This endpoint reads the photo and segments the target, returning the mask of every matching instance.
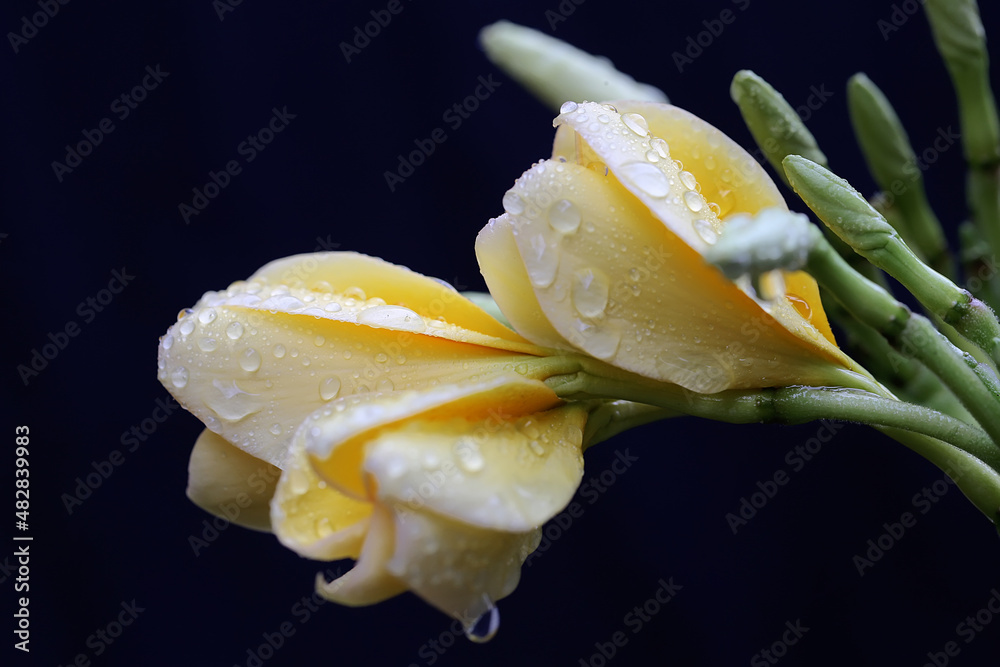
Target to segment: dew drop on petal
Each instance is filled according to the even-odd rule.
[[[424,331],[426,327],[422,317],[408,308],[392,305],[370,307],[357,315],[357,323],[370,326],[383,327],[404,331],[419,333]]]
[[[651,140],[650,144],[660,157],[665,159],[669,157],[669,147],[666,141],[659,137],[656,137]]]
[[[163,337],[162,341],[162,345],[164,350],[170,350],[174,342],[174,337],[170,334],[168,334]]]
[[[272,348],[272,352],[276,359],[280,359],[284,357],[286,353],[286,348],[281,344],[277,344]]]
[[[646,120],[642,115],[635,113],[626,113],[621,116],[623,122],[629,130],[642,137],[646,137],[649,133],[648,124]]]
[[[203,324],[209,324],[215,320],[217,316],[216,312],[214,308],[204,308],[199,312],[198,317],[199,322]]]
[[[552,203],[548,209],[548,219],[552,228],[561,233],[566,234],[571,234],[577,231],[581,223],[581,214],[579,208],[571,201],[565,199],[561,199]]]
[[[697,181],[695,177],[691,172],[687,171],[680,171],[679,177],[684,186],[689,190],[694,190],[697,185]]]
[[[683,198],[686,206],[693,212],[698,213],[705,207],[705,202],[703,197],[693,190],[685,191]]]
[[[340,304],[336,302],[331,302],[324,307],[325,311],[333,313],[339,312],[343,308]]]
[[[251,372],[257,371],[261,365],[261,355],[253,348],[248,348],[240,354],[239,361],[239,365],[244,371]]]
[[[188,381],[188,370],[184,367],[179,367],[171,373],[171,382],[175,388],[184,388]]]
[[[625,180],[631,181],[634,185],[647,194],[653,197],[665,197],[670,191],[670,185],[667,176],[654,165],[648,162],[633,162],[622,165],[618,170]]]
[[[791,293],[787,293],[785,296],[795,309],[799,315],[808,321],[811,321],[812,317],[812,310],[809,303],[798,295]]]
[[[490,641],[496,634],[499,628],[500,621],[499,612],[496,606],[487,599],[488,605],[487,609],[479,618],[464,627],[466,637],[471,641],[477,643],[484,643]]]
[[[512,191],[508,191],[503,197],[502,202],[503,207],[506,212],[511,215],[519,215],[525,210],[524,202],[518,194]]]
[[[341,380],[336,376],[331,376],[321,382],[319,389],[320,396],[322,400],[327,401],[331,400],[337,396],[341,388]]]
[[[210,352],[215,350],[217,346],[217,341],[213,338],[200,338],[198,341],[198,346],[202,351],[206,352]]]
[[[244,332],[244,328],[243,324],[237,321],[234,321],[229,324],[226,329],[226,333],[228,337],[232,340],[238,340],[242,336]]]
[[[561,105],[560,109],[560,113],[569,113],[577,110],[578,106],[577,102],[571,101],[566,101]]]
[[[701,239],[711,246],[718,241],[719,235],[709,221],[705,219],[697,219],[692,223],[695,231]]]
[[[283,430],[281,425],[277,423],[273,423],[269,430],[271,434],[277,436],[281,434]]]
[[[188,318],[181,322],[179,326],[179,331],[182,335],[186,336],[190,334],[194,331],[195,325],[193,318]]]
[[[603,314],[607,306],[609,295],[609,285],[608,281],[601,272],[589,268],[575,272],[572,290],[572,299],[574,307],[582,316],[590,318],[597,317]]]

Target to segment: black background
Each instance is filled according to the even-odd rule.
[[[781,638],[787,620],[810,628],[779,662],[785,665],[921,665],[952,640],[961,648],[952,665],[994,665],[1000,653],[1000,618],[966,641],[955,626],[984,607],[999,582],[1000,543],[993,528],[953,487],[923,515],[911,499],[944,475],[897,444],[861,426],[846,425],[798,472],[784,458],[819,432],[819,426],[736,426],[685,419],[639,428],[587,452],[588,477],[608,471],[618,451],[639,459],[575,518],[524,571],[519,589],[500,604],[502,623],[498,637],[483,647],[454,636],[449,620],[410,594],[361,610],[325,605],[304,624],[292,607],[311,592],[314,573],[337,565],[304,561],[267,535],[230,526],[196,556],[188,536],[201,535],[207,515],[184,498],[187,457],[201,424],[186,412],[176,411],[132,452],[120,440],[169,396],[156,379],[156,338],[204,292],[246,277],[268,260],[325,246],[377,255],[468,289],[483,289],[472,242],[516,177],[550,151],[552,113],[491,66],[476,44],[479,27],[504,17],[551,33],[546,11],[559,12],[560,2],[402,3],[403,11],[347,63],[341,48],[386,2],[242,3],[220,18],[212,3],[74,2],[67,4],[18,51],[1,45],[3,135],[0,267],[4,297],[3,404],[7,454],[1,457],[7,509],[12,514],[14,425],[31,428],[31,655],[13,651],[13,542],[1,547],[4,639],[13,664],[68,665],[82,652],[96,665],[238,665],[285,621],[295,629],[266,665],[602,665],[596,646],[623,630],[629,640],[607,664],[738,665]],[[957,125],[952,90],[919,11],[885,39],[878,25],[895,11],[893,3],[855,0],[833,3],[637,3],[565,0],[554,34],[596,52],[749,146],[751,141],[727,92],[730,79],[740,67],[757,70],[798,107],[818,88],[833,94],[808,120],[836,171],[867,193],[874,187],[850,134],[843,84],[852,73],[864,69],[894,102],[918,151],[930,146],[940,130]],[[965,214],[961,150],[957,145],[942,153],[926,172],[930,197],[951,235]],[[914,525],[862,578],[851,560],[907,510],[918,515]],[[382,174],[439,126],[449,138],[392,193]],[[780,469],[791,479],[735,536],[724,518]],[[187,225],[177,209],[233,158],[244,170]],[[116,128],[60,183],[51,166],[107,116]],[[81,332],[26,386],[16,370],[72,320]],[[266,125],[275,106],[296,116],[252,163],[244,162],[236,146]],[[117,449],[124,462],[70,515],[61,499]],[[458,129],[445,124],[442,115],[490,74],[502,84]],[[109,108],[114,99],[140,83],[148,65],[170,73],[124,121]],[[684,588],[636,634],[623,618],[671,578]],[[76,308],[123,268],[135,279],[89,323]],[[672,59],[728,7],[736,17],[681,73]],[[87,641],[133,600],[145,611],[110,646]],[[20,30],[22,17],[40,11],[35,2],[15,0],[0,11],[2,32]],[[999,9],[986,2],[983,22],[1000,36]],[[900,19],[917,4],[895,4]]]

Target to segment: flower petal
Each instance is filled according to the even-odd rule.
[[[415,512],[395,506],[395,544],[391,560],[386,565],[387,569],[427,602],[469,626],[490,609],[493,602],[507,596],[515,589],[520,578],[520,569],[527,556],[538,547],[542,528],[517,533],[489,530],[454,521],[430,512]]]
[[[430,434],[440,425],[445,433],[452,433],[457,424],[464,422],[466,430],[456,434],[458,441],[449,441],[454,450],[447,454],[453,466],[481,467],[486,461],[474,459],[477,454],[467,443],[465,436],[479,427],[485,429],[488,440],[490,426],[479,424],[488,420],[504,424],[512,414],[516,417],[533,414],[557,406],[561,401],[544,383],[511,373],[479,382],[446,385],[426,390],[344,398],[309,417],[301,427],[306,439],[306,449],[322,479],[345,493],[360,500],[375,500],[381,491],[374,487],[404,474],[419,475],[417,471],[405,471],[399,467],[408,463],[402,459],[393,460],[393,449],[391,444],[372,466],[380,472],[383,465],[391,469],[373,479],[367,463],[371,444],[383,437],[392,440],[391,433],[404,426],[407,421],[418,418]],[[551,459],[554,469],[559,471],[564,462],[563,446],[560,440]],[[572,443],[574,427],[581,428],[574,423],[566,426],[565,440]],[[429,456],[439,456],[441,443],[435,442]],[[422,469],[428,461],[422,460],[416,464]],[[574,412],[569,421],[582,419]],[[403,440],[414,433],[407,431],[401,436]],[[581,463],[577,452],[575,466],[579,468]],[[572,498],[573,486],[563,504]],[[446,502],[444,493],[439,500]]]
[[[730,388],[773,386],[804,382],[825,384],[853,363],[780,298],[772,305],[758,303],[703,260],[700,254],[661,222],[666,213],[657,216],[612,175],[569,162],[543,161],[527,172],[511,190],[523,207],[519,215],[508,211],[515,242],[528,271],[537,301],[550,323],[570,345],[621,368],[707,394]],[[484,263],[484,277],[504,313],[525,295],[505,292],[506,283],[489,270],[497,261]],[[776,312],[793,321],[794,332],[775,319]],[[540,247],[552,250],[540,255],[535,250]],[[508,315],[516,327],[518,318]]]
[[[269,504],[281,473],[278,468],[239,449],[217,434],[205,429],[197,439],[189,461],[187,495],[196,505],[217,516],[223,517],[235,524],[258,530],[269,531],[271,527],[269,516]]]
[[[478,422],[460,416],[447,420],[418,417],[392,429],[384,429],[367,444],[364,468],[376,478],[379,501],[400,503],[411,509],[424,508],[468,524],[505,531],[525,532],[543,524],[569,504],[583,476],[582,436],[588,412],[577,404],[526,415],[510,414],[505,405],[497,403],[496,413]]]
[[[429,320],[404,307],[384,304],[380,299],[366,299],[355,291],[354,296],[258,283],[237,283],[225,292],[206,294],[192,311],[185,311],[160,342],[159,378],[183,406],[227,440],[250,453],[280,467],[293,431],[305,417],[335,397],[370,391],[417,388],[511,368],[522,357],[509,348],[538,351],[534,345],[486,335],[439,320]],[[487,315],[493,327],[505,328]]]
[[[271,506],[271,521],[275,534],[284,545],[303,556],[320,560],[333,560],[343,558],[359,558],[365,536],[370,527],[373,505],[348,497],[321,481],[314,471],[305,451],[305,436],[300,428],[293,439]]]
[[[368,532],[359,558],[353,568],[345,574],[327,583],[320,574],[317,578],[317,592],[327,599],[342,604],[352,606],[363,606],[377,603],[406,591],[408,585],[392,574],[387,567],[393,555],[395,541],[394,530],[394,521],[391,513],[387,508],[376,506],[371,516]]]
[[[512,223],[509,215],[505,213],[487,224],[479,233],[476,240],[476,252],[482,273],[489,283],[492,295],[501,294],[506,297],[503,304],[497,304],[515,329],[537,344],[555,348],[565,347],[565,342],[560,334],[554,329],[534,297],[531,282],[523,262],[511,260],[521,256],[514,238]]]
[[[526,341],[446,283],[374,257],[352,252],[329,252],[296,255],[273,261],[258,270],[249,280],[324,293],[377,296],[387,304],[408,308],[427,320],[443,321],[460,328],[523,345]]]

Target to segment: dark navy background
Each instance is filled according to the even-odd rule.
[[[213,3],[68,2],[15,52],[7,37],[0,46],[3,90],[0,272],[3,288],[3,536],[12,531],[14,426],[31,428],[30,656],[13,650],[13,542],[0,545],[5,665],[69,665],[81,654],[94,665],[251,665],[265,635],[292,629],[264,665],[770,665],[758,652],[777,642],[782,665],[922,665],[954,640],[956,665],[994,665],[1000,655],[1000,617],[971,633],[957,626],[985,606],[1000,583],[1000,541],[991,525],[951,486],[934,504],[915,505],[913,498],[944,475],[905,448],[863,427],[843,425],[809,462],[794,457],[822,427],[735,426],[685,419],[640,428],[587,452],[587,477],[604,478],[576,498],[583,512],[547,530],[552,539],[530,563],[515,594],[501,602],[502,629],[491,643],[480,647],[452,634],[449,620],[410,594],[362,610],[323,605],[306,617],[299,600],[311,595],[314,573],[339,566],[302,560],[268,535],[229,526],[195,556],[188,537],[203,534],[206,515],[184,497],[187,457],[201,424],[178,410],[139,443],[122,436],[152,417],[168,395],[156,379],[156,344],[179,310],[278,257],[328,247],[374,254],[468,289],[483,289],[472,243],[516,177],[550,151],[552,114],[486,61],[475,40],[480,26],[505,17],[551,33],[550,18],[563,9],[554,34],[596,52],[750,146],[727,86],[738,68],[754,68],[797,106],[829,97],[808,120],[836,171],[867,193],[874,187],[850,134],[844,89],[847,76],[864,69],[895,103],[919,151],[957,121],[949,82],[915,2],[764,3],[757,0],[661,3],[652,8],[621,1],[437,3],[401,1],[402,11],[347,62],[341,47],[388,2],[243,2],[220,15]],[[926,170],[930,196],[952,238],[965,213],[961,150],[955,144]],[[448,139],[392,192],[383,173],[440,127]],[[735,536],[725,518],[780,470],[789,480]],[[853,560],[908,510],[917,522],[861,577]],[[187,225],[178,209],[233,159],[243,170]],[[60,182],[51,166],[106,118],[115,128]],[[69,325],[77,334],[26,386],[16,370]],[[61,497],[112,457],[121,464],[70,515]],[[275,108],[295,117],[250,163],[239,145],[269,123]],[[501,85],[459,125],[444,114],[490,76]],[[22,30],[22,17],[41,11],[36,1],[10,0],[0,11],[1,33]],[[677,595],[640,624],[628,615],[672,579]],[[164,74],[134,110],[111,103],[147,78],[147,66]],[[116,270],[135,277],[98,312],[86,299],[101,299]],[[138,615],[110,644],[94,635],[118,620]],[[679,70],[672,54],[698,42],[708,44]],[[1000,37],[1000,10],[986,2],[983,20]],[[618,475],[611,466],[627,454],[637,459]],[[620,631],[612,659],[600,654]],[[807,629],[799,640],[785,624]],[[782,651],[782,635],[797,642]]]

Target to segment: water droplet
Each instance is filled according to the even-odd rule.
[[[345,350],[343,353],[343,357],[346,361],[347,360],[351,359],[353,353],[349,350]]]
[[[530,239],[530,247],[522,256],[529,275],[529,279],[535,287],[544,288],[551,286],[555,279],[557,273],[559,260],[558,248],[554,243],[550,244],[543,234],[538,234]]]
[[[466,636],[470,641],[477,643],[485,643],[492,639],[496,634],[499,628],[500,621],[498,608],[484,595],[488,605],[487,610],[478,618],[464,628]]]
[[[599,114],[597,118],[600,123],[606,124],[610,121],[610,117],[606,114]]]
[[[215,350],[217,346],[217,341],[213,338],[200,338],[198,341],[198,345],[201,350],[206,352],[210,352]]]
[[[570,113],[577,110],[579,105],[575,102],[571,101],[566,101],[561,105],[560,109],[560,113]]]
[[[325,343],[326,342],[325,337],[321,335],[317,335],[314,339],[314,344],[318,347],[322,347]]]
[[[462,440],[455,444],[454,450],[458,458],[459,466],[465,471],[471,473],[480,471],[484,468],[485,462],[477,444],[471,440]]]
[[[412,310],[401,306],[387,305],[378,306],[364,310],[357,315],[357,323],[366,325],[419,333],[424,331],[426,327],[422,317]]]
[[[324,310],[331,313],[335,313],[341,311],[343,307],[339,303],[335,302],[331,302],[324,307]]]
[[[239,365],[244,371],[251,372],[257,371],[261,365],[261,355],[253,348],[246,348],[241,354],[239,358]]]
[[[544,456],[545,450],[543,446],[536,440],[529,441],[529,446],[533,453],[539,456]]]
[[[715,169],[716,163],[715,158],[711,155],[707,155],[704,160],[704,167],[710,171]]]
[[[603,360],[612,358],[617,352],[621,337],[620,330],[607,323],[600,327],[577,321],[578,334],[573,337],[578,337],[579,343],[572,341],[591,355]]]
[[[660,157],[665,159],[669,157],[669,147],[666,141],[659,137],[654,137],[650,143],[651,147],[655,150]]]
[[[720,206],[714,202],[710,202],[709,205],[710,210],[718,217],[722,216],[722,211]]]
[[[274,423],[269,429],[271,434],[277,436],[281,434],[283,430],[282,426],[278,423]]]
[[[171,383],[177,388],[181,388],[185,387],[188,381],[188,370],[184,367],[179,367],[171,373]]]
[[[395,386],[393,382],[390,378],[384,378],[376,384],[375,390],[378,392],[389,392],[394,390]]]
[[[238,421],[253,413],[257,412],[262,408],[257,395],[251,394],[239,388],[234,379],[227,384],[216,378],[212,383],[213,387],[219,392],[218,394],[210,392],[205,396],[206,405],[221,418],[228,421]]]
[[[199,322],[203,324],[209,324],[215,320],[217,316],[217,314],[214,308],[204,308],[199,312],[198,317]]]
[[[320,396],[322,400],[327,401],[331,400],[337,396],[341,388],[341,380],[336,376],[331,376],[323,381],[320,385],[319,390]]]
[[[577,206],[569,200],[561,199],[550,205],[548,209],[548,217],[551,227],[557,231],[566,234],[571,234],[577,231],[581,223],[581,213]]]
[[[524,212],[525,207],[522,199],[518,194],[511,190],[506,193],[503,197],[502,202],[503,207],[506,212],[511,215],[518,215]]]
[[[642,115],[635,113],[626,113],[621,116],[623,122],[631,131],[643,138],[649,134],[648,124],[646,120]]]
[[[182,335],[186,336],[192,333],[195,327],[195,323],[193,318],[186,318],[179,326],[179,331]]]
[[[286,353],[286,348],[281,344],[277,344],[273,347],[272,351],[275,358],[280,359],[284,357]]]
[[[698,184],[696,178],[691,172],[687,171],[681,171],[679,175],[680,180],[687,189],[691,190],[695,190]]]
[[[609,295],[609,283],[606,277],[599,271],[592,269],[586,269],[575,272],[572,290],[572,300],[575,307],[582,316],[592,318],[603,314],[607,306]]]
[[[703,197],[696,192],[690,190],[685,192],[683,197],[685,205],[693,212],[698,213],[705,207],[705,201]]]
[[[631,162],[623,165],[617,170],[626,180],[630,181],[641,190],[652,197],[664,197],[669,193],[670,189],[668,177],[654,165],[648,162]]]
[[[629,278],[634,282],[638,282],[641,278],[641,273],[638,268],[633,268],[629,270]]]
[[[242,323],[235,321],[229,324],[226,329],[226,333],[229,338],[233,340],[237,340],[243,335],[244,331],[244,327]]]
[[[718,240],[719,236],[710,221],[703,219],[697,219],[692,223],[695,231],[701,239],[710,245],[715,244]]]
[[[651,149],[645,153],[645,157],[649,162],[654,163],[659,162],[660,157],[656,151]]]
[[[162,345],[164,350],[170,350],[174,342],[174,337],[170,334],[166,334],[162,339]]]
[[[785,296],[795,309],[799,315],[808,321],[812,321],[812,310],[809,303],[798,295],[791,293],[787,293]]]

